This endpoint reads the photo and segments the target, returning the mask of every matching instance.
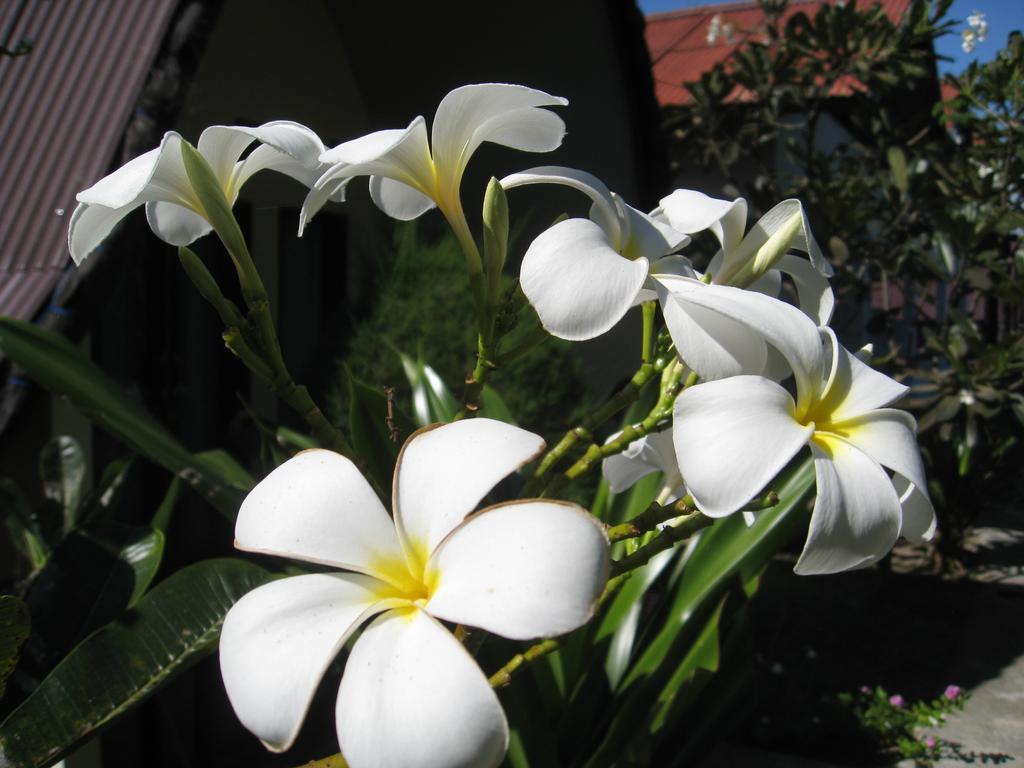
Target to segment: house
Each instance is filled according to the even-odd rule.
[[[756,199],[760,189],[767,191],[752,203],[763,210],[775,202],[770,190],[796,183],[807,173],[806,163],[788,144],[791,139],[799,145],[810,135],[812,147],[826,154],[837,148],[871,140],[870,131],[864,129],[865,103],[882,102],[891,122],[910,134],[936,130],[930,119],[931,109],[939,95],[939,83],[930,42],[921,63],[923,74],[913,90],[893,87],[871,92],[871,87],[847,72],[828,83],[828,90],[823,92],[829,106],[821,108],[809,122],[803,113],[769,110],[774,128],[764,136],[749,136],[752,150],[728,161],[729,177],[724,176],[717,167],[697,168],[687,162],[684,148],[678,140],[669,148],[674,186],[693,187],[721,197],[738,196],[740,186]],[[721,63],[727,65],[734,53],[753,43],[769,42],[768,24],[777,23],[779,32],[798,14],[804,14],[813,21],[824,6],[849,6],[848,11],[866,12],[879,7],[889,21],[898,26],[912,10],[912,0],[832,0],[792,0],[784,5],[776,22],[763,7],[773,3],[748,0],[744,2],[709,5],[647,15],[645,36],[650,53],[657,98],[669,131],[673,115],[680,115],[676,128],[686,127],[688,105],[695,100],[686,83],[695,83]],[[839,324],[850,339],[869,339],[868,321],[874,310],[907,309],[908,315],[898,335],[904,349],[913,349],[917,336],[910,319],[911,305],[903,300],[907,289],[896,276],[882,274],[862,306],[842,304]],[[729,125],[729,116],[753,108],[760,97],[754,90],[738,86],[719,100],[717,117]],[[830,216],[814,210],[814,200],[809,202],[811,223],[822,245],[828,245]],[[762,82],[774,83],[770,70]],[[835,14],[832,23],[842,24],[842,17]],[[887,344],[889,339],[877,338],[877,343]]]

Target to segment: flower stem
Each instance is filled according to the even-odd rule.
[[[675,356],[666,351],[651,362],[643,363],[624,387],[613,395],[601,406],[583,418],[579,425],[567,431],[556,445],[545,454],[532,478],[525,484],[522,495],[528,497],[536,494],[540,491],[544,477],[570,450],[580,440],[592,440],[592,432],[617,413],[637,400],[643,387],[667,367]]]
[[[608,527],[606,531],[610,542],[614,542],[637,537],[656,528],[660,524],[677,517],[691,514],[697,510],[692,496],[688,495],[671,504],[664,505],[653,502],[648,508],[632,519],[618,525]]]
[[[502,687],[509,684],[512,676],[520,667],[533,661],[559,648],[561,644],[557,639],[548,639],[533,645],[525,651],[514,656],[500,669],[489,678],[489,682],[492,687]]]
[[[634,441],[656,430],[662,421],[670,417],[675,399],[682,387],[681,378],[685,369],[676,357],[663,368],[659,400],[644,419],[639,424],[626,426],[618,436],[602,445],[591,443],[584,454],[563,473],[567,479],[573,480],[588,472],[603,459],[623,451]]]
[[[650,301],[642,303],[643,334],[642,337],[642,350],[641,355],[642,363],[650,363],[654,356],[656,339],[654,335],[654,324],[657,306],[656,302]]]
[[[699,512],[694,512],[689,515],[682,516],[676,524],[663,528],[648,542],[629,555],[612,563],[611,570],[613,577],[628,573],[647,564],[655,555],[690,537],[695,533],[713,524],[714,519],[706,516]]]

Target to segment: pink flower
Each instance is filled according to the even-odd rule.
[[[949,700],[953,700],[962,694],[962,689],[956,685],[952,684],[947,686],[944,692],[944,696]]]
[[[932,736],[928,736],[925,740],[926,746],[930,749],[934,749],[936,745],[936,739]]]
[[[903,707],[905,702],[902,696],[898,694],[890,696],[889,703],[893,706],[899,708]]]
[[[862,685],[859,690],[860,690],[860,693],[864,694],[868,694],[872,691],[871,690],[868,686],[864,685]]]

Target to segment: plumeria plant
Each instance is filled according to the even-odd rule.
[[[911,416],[892,407],[907,389],[843,347],[828,325],[834,302],[827,265],[800,201],[784,199],[748,228],[746,203],[678,189],[645,214],[583,170],[543,165],[490,181],[479,202],[461,183],[471,156],[485,141],[533,154],[552,151],[562,143],[565,99],[518,85],[482,84],[456,88],[438,106],[429,134],[424,118],[325,148],[310,129],[282,120],[254,128],[207,128],[195,147],[176,134],[81,193],[68,235],[71,255],[79,264],[132,209],[144,203],[151,228],[176,247],[184,270],[224,323],[225,346],[307,422],[309,433],[286,443],[302,447],[256,483],[237,462],[191,456],[137,410],[126,414],[100,395],[51,376],[47,383],[81,405],[106,428],[198,489],[233,522],[235,547],[282,571],[274,575],[242,558],[199,564],[215,576],[219,591],[182,593],[184,568],[145,595],[129,619],[112,623],[84,641],[0,724],[0,763],[41,765],[66,751],[164,682],[168,665],[149,679],[145,655],[127,658],[135,677],[107,695],[117,704],[69,735],[48,720],[44,703],[86,664],[114,664],[149,631],[175,636],[166,601],[210,614],[203,646],[171,651],[173,673],[186,656],[218,646],[225,694],[243,726],[275,753],[292,747],[319,685],[337,658],[344,662],[334,709],[339,753],[313,764],[398,767],[677,764],[687,759],[681,720],[727,694],[733,606],[753,594],[768,559],[797,535],[806,538],[796,571],[818,575],[862,567],[880,560],[899,539],[929,539],[935,527]],[[465,254],[468,301],[475,309],[479,342],[461,396],[444,416],[424,396],[416,409],[437,421],[407,435],[383,391],[362,392],[350,433],[343,434],[288,372],[260,277],[232,209],[240,187],[255,171],[282,171],[308,187],[298,230],[317,226],[316,214],[357,176],[369,176],[370,196],[384,214],[406,221],[438,208]],[[634,371],[623,386],[553,442],[480,411],[485,384],[499,383],[507,361],[553,336],[574,341],[599,337],[635,308],[643,318]],[[502,290],[512,213],[538,184],[568,185],[591,201],[588,218],[562,218],[528,244],[515,292]],[[89,382],[99,375],[59,343],[13,321],[3,322],[0,346],[37,378],[47,377],[41,358],[63,355]],[[189,244],[212,230],[237,271],[244,306],[231,302]],[[710,232],[721,248],[706,265],[695,264],[685,255],[689,242]],[[591,504],[577,504],[585,478],[605,476]],[[421,361],[417,380],[437,394],[445,385]],[[465,210],[480,204],[482,230],[474,233]],[[809,519],[807,494],[817,489]]]

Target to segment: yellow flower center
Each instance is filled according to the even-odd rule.
[[[373,570],[382,581],[379,591],[379,599],[395,599],[404,600],[414,605],[421,607],[427,603],[437,588],[441,576],[434,568],[427,572],[423,563],[416,556],[408,557],[401,555],[388,555],[376,558],[373,562]],[[414,553],[421,551],[422,547],[413,546]]]

